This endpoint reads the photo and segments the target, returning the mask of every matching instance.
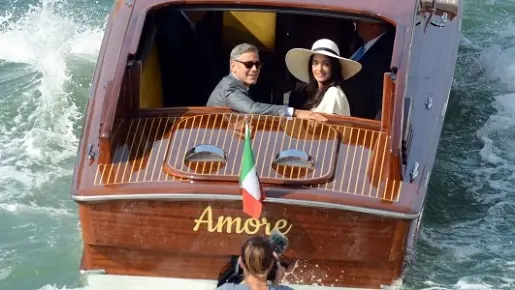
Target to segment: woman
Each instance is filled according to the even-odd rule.
[[[317,112],[350,116],[350,110],[348,101],[345,94],[340,86],[343,80],[347,79],[353,76],[361,70],[361,64],[355,61],[340,57],[338,46],[332,41],[328,39],[320,39],[313,44],[311,50],[299,48],[291,49],[286,55],[285,59],[287,68],[293,76],[303,82],[307,83],[307,90],[308,98],[303,108]]]
[[[239,265],[243,270],[245,284],[239,284],[227,283],[217,288],[219,290],[294,290],[288,287],[277,285],[284,274],[284,268],[281,266],[269,240],[265,237],[257,236],[251,238],[244,243],[241,248],[241,254],[238,260]],[[275,263],[277,266],[277,270],[274,283],[267,282],[267,279]]]

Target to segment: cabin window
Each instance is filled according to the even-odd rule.
[[[178,6],[171,5],[150,11],[147,15],[140,39],[136,59],[140,66],[140,73],[137,96],[140,110],[151,110],[159,108],[205,106],[211,92],[219,81],[229,73],[229,53],[236,44],[246,42],[256,45],[260,51],[260,60],[264,63],[257,84],[250,88],[254,101],[279,104],[289,103],[292,107],[301,108],[306,100],[301,98],[285,99],[284,95],[299,83],[286,69],[285,56],[288,50],[295,47],[308,48],[318,39],[328,38],[336,42],[339,47],[341,56],[349,58],[364,43],[355,33],[355,21],[379,22],[379,20],[356,15],[340,15],[311,14],[307,11],[294,11],[222,10],[216,11],[211,8],[207,11],[195,10],[181,11]],[[391,56],[393,48],[393,43],[384,49]],[[368,101],[364,99],[363,103],[354,106],[366,107]],[[389,71],[381,71],[379,76],[382,81],[382,74]],[[383,100],[379,97],[376,101],[380,104]],[[395,36],[394,27],[390,25],[393,34]]]

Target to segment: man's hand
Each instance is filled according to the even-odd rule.
[[[326,118],[320,114],[307,110],[295,110],[294,112],[294,116],[298,118],[304,119],[308,119],[317,121],[322,122],[326,122],[327,120],[327,118]]]

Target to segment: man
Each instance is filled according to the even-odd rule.
[[[350,58],[362,64],[362,70],[357,74],[344,82],[343,89],[348,99],[352,116],[370,119],[380,119],[382,103],[383,81],[384,73],[389,72],[392,58],[394,38],[394,30],[385,24],[372,22],[356,21],[356,31],[363,44],[353,54]]]
[[[222,56],[221,51],[217,51],[216,35],[211,26],[211,15],[204,11],[184,11],[172,9],[164,9],[158,16],[159,26],[156,37],[156,41],[161,61],[160,66],[162,77],[164,99],[166,107],[192,106],[203,106],[207,97],[220,79],[225,74],[226,66],[218,61]],[[202,85],[198,84],[199,80],[197,76],[199,69],[204,70],[202,74]],[[206,55],[206,51],[211,52]]]
[[[234,47],[230,55],[230,73],[221,80],[215,88],[208,99],[207,106],[226,106],[236,111],[244,113],[285,116],[294,116],[300,118],[312,119],[323,122],[328,120],[320,114],[305,110],[295,110],[294,108],[283,105],[278,105],[262,103],[253,101],[249,96],[249,87],[257,82],[262,65],[259,59],[258,50],[254,45],[243,43]]]

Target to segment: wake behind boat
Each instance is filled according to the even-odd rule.
[[[296,289],[313,289],[320,286],[336,289],[377,289],[401,284],[418,231],[427,189],[445,114],[457,55],[462,5],[459,1],[409,1],[335,0],[320,2],[308,0],[258,1],[196,1],[139,0],[116,2],[107,26],[92,84],[70,197],[78,203],[84,243],[81,269],[94,289],[161,289],[167,287],[186,289],[214,289],[222,274],[232,269],[241,244],[250,236],[278,231],[289,238],[289,246],[283,257],[289,264],[284,282]],[[255,90],[264,102],[282,104],[289,79],[284,59],[286,52],[295,47],[309,47],[317,38],[328,37],[338,43],[342,55],[350,57],[355,49],[354,21],[380,23],[388,26],[392,39],[390,69],[383,74],[380,118],[327,115],[327,123],[290,117],[238,113],[226,108],[204,106],[213,87],[206,80],[208,74],[219,80],[226,74],[230,51],[237,43],[248,42],[259,47],[261,60],[265,63]],[[245,139],[242,125],[249,124],[256,171],[266,196],[260,218],[251,218],[243,212],[239,181]],[[174,67],[194,62],[190,52],[201,52],[209,56],[198,70],[202,81],[184,91],[176,80],[200,76],[174,73]],[[203,17],[193,28],[203,31],[208,41],[201,45],[184,47],[189,41],[178,28],[187,14],[193,19],[200,11]]]

